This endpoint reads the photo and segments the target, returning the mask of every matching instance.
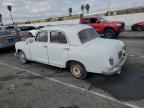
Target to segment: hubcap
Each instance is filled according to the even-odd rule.
[[[111,32],[107,32],[106,34],[106,38],[111,38],[113,34]]]
[[[80,66],[76,65],[72,67],[71,70],[74,76],[79,77],[82,75],[82,70]]]

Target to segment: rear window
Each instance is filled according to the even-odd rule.
[[[0,31],[0,36],[10,35],[12,34],[8,31]]]
[[[95,29],[90,28],[88,29],[83,30],[78,33],[80,41],[83,43],[85,43],[94,39],[98,37],[99,37],[99,36],[95,30]]]

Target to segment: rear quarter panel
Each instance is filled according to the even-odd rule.
[[[85,48],[81,46],[77,47],[79,46],[72,46],[70,49],[69,56],[69,60],[72,60],[77,61],[83,64],[88,72],[99,73],[101,73],[104,68],[108,68],[110,67],[109,63],[108,59],[109,61],[109,59],[108,55],[104,54],[101,50],[100,52],[99,49],[93,49],[93,51]]]

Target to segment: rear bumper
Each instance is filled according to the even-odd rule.
[[[115,67],[110,68],[106,69],[101,73],[105,75],[109,75],[118,74],[116,73],[120,74],[121,72],[121,68],[124,64],[126,61],[128,57],[128,54],[126,54],[124,58],[120,63],[120,64]]]

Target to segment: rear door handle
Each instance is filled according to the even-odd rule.
[[[48,47],[46,46],[42,46],[46,48]]]

